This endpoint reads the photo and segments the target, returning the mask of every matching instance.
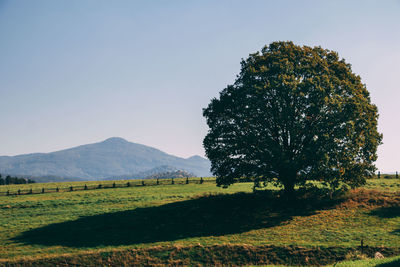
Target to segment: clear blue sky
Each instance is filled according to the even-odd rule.
[[[352,65],[355,73],[359,74],[371,93],[372,100],[380,110],[379,129],[384,135],[384,144],[379,149],[377,166],[384,171],[400,170],[400,124],[400,1],[208,1],[88,1],[84,0],[46,1],[10,1],[0,0],[0,155],[12,155],[36,152],[48,152],[82,144],[97,142],[112,136],[119,136],[131,141],[156,147],[168,153],[186,157],[196,154],[203,155],[202,140],[208,130],[201,109],[228,84],[232,84],[239,71],[240,60],[275,40],[291,40],[298,44],[317,45],[336,51]]]

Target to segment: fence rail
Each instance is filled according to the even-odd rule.
[[[101,189],[118,188],[134,187],[149,186],[166,185],[181,184],[200,184],[213,182],[214,183],[216,182],[216,178],[191,177],[193,178],[185,178],[153,179],[131,180],[121,182],[115,181],[112,183],[108,182],[93,184],[93,181],[90,181],[91,184],[86,184],[73,186],[73,185],[66,187],[56,187],[48,188],[44,187],[40,188],[40,187],[26,189],[13,189],[0,192],[0,196],[14,196],[18,195],[39,194],[49,193],[68,192],[76,191],[93,190]],[[397,171],[395,174],[381,174],[379,171],[374,178],[377,179],[399,179],[399,175]],[[236,182],[252,182],[253,180],[249,178],[241,178]],[[34,184],[30,184],[34,186],[37,184],[33,183]]]
[[[182,184],[180,185],[191,184],[201,184],[206,183],[215,182],[215,179],[203,179],[203,177],[193,177],[195,178],[160,179],[130,180],[130,181],[107,183],[107,182],[96,184],[86,184],[73,186],[73,185],[66,187],[56,187],[48,188],[44,187],[40,188],[20,189],[16,189],[0,192],[0,196],[14,196],[18,195],[39,194],[49,193],[68,192],[79,191],[92,190],[105,189],[116,188],[139,187],[148,186],[167,185]]]

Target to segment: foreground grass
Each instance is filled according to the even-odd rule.
[[[375,266],[388,267],[395,267],[400,266],[400,257],[391,257],[393,258],[375,259],[368,259],[362,260],[346,261],[336,264],[332,266],[339,267],[371,267]]]
[[[90,217],[117,212],[134,210],[138,208],[155,207],[170,203],[189,199],[207,193],[233,193],[243,191],[250,192],[250,185],[240,184],[226,190],[221,189],[211,183],[200,185],[172,185],[156,187],[138,187],[70,192],[60,193],[52,193],[40,195],[6,196],[0,198],[0,258],[9,258],[42,254],[52,254],[78,252],[86,248],[57,245],[53,246],[17,242],[12,239],[24,232],[51,224],[77,220],[82,217]],[[86,235],[73,237],[78,241],[91,237]],[[99,236],[107,233],[109,229],[99,229]],[[102,244],[94,247],[99,249],[110,247],[115,247]],[[104,225],[103,221],[98,221],[98,225]],[[133,244],[134,248],[140,244]],[[49,237],[43,236],[43,240]]]
[[[366,188],[374,191],[358,191],[348,200],[334,201],[316,205],[311,201],[306,201],[288,209],[280,200],[271,198],[263,194],[257,195],[252,194],[252,183],[237,184],[223,190],[211,183],[199,184],[137,187],[17,196],[8,196],[0,197],[0,259],[4,260],[41,257],[58,257],[65,254],[71,255],[86,253],[123,251],[128,249],[179,248],[199,247],[226,246],[243,245],[256,247],[263,246],[332,247],[347,248],[359,246],[361,238],[367,246],[400,248],[400,196],[396,192],[400,192],[400,182],[396,180],[369,180]]]

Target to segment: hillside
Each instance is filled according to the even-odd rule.
[[[313,191],[299,191],[299,197],[296,202],[289,205],[279,196],[279,188],[269,185],[267,191],[253,194],[252,183],[238,183],[224,190],[211,181],[201,184],[192,182],[186,185],[184,177],[179,183],[154,185],[155,181],[145,180],[147,186],[142,186],[137,180],[137,186],[93,190],[65,191],[56,193],[34,194],[15,196],[0,196],[0,266],[149,266],[226,266],[243,266],[267,264],[284,264],[292,266],[321,266],[338,262],[374,256],[376,251],[387,257],[400,255],[400,229],[399,196],[400,182],[396,179],[369,179],[364,187],[332,199],[325,194],[309,194]],[[49,188],[73,186],[96,185],[98,181],[46,184]],[[42,184],[4,186],[3,190],[40,189]],[[362,253],[359,244],[363,240],[364,248]]]
[[[148,171],[161,166],[170,166],[176,169],[184,170],[198,176],[210,176],[210,162],[206,159],[199,156],[194,156],[186,159],[171,155],[157,149],[147,146],[135,143],[129,142],[121,138],[114,137],[98,143],[90,144],[50,153],[40,153],[12,156],[0,156],[0,173],[7,174],[37,176],[57,176],[70,179],[72,178],[93,180],[139,173]]]
[[[163,165],[164,166],[159,166],[146,171],[143,171],[138,173],[122,175],[106,178],[103,180],[118,180],[139,179],[144,179],[159,178],[163,177],[168,178],[191,177],[195,177],[196,175],[192,173],[190,173],[184,170],[180,170],[176,168],[171,166]]]
[[[185,171],[179,170],[174,170],[176,171],[172,171],[157,173],[146,177],[146,179],[161,179],[178,178],[184,178],[193,177],[193,174],[189,173]]]

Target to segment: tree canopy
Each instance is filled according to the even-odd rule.
[[[257,185],[259,181],[276,182],[284,186],[286,194],[293,195],[294,185],[302,185],[308,180],[321,180],[334,187],[343,183],[355,188],[365,183],[365,178],[372,175],[376,169],[374,163],[377,158],[377,148],[383,137],[377,130],[378,109],[371,101],[366,85],[362,83],[360,77],[352,72],[351,65],[340,59],[337,53],[320,47],[299,46],[289,42],[274,42],[241,62],[241,70],[234,84],[228,86],[220,92],[219,98],[213,98],[203,113],[210,129],[203,142],[207,156],[212,164],[211,170],[217,177],[217,185],[222,186],[229,186],[242,177],[252,177]]]

